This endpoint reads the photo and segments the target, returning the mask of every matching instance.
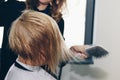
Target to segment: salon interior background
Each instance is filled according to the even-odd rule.
[[[63,17],[65,21],[65,26],[64,33],[65,41],[69,48],[71,45],[83,45],[84,43],[85,29],[85,17],[86,13],[85,15],[86,9],[86,0],[77,0],[75,1],[71,0],[67,0],[67,8],[64,10],[63,15],[64,13]],[[5,28],[0,27],[0,46],[1,48],[3,33],[3,29]],[[24,0],[18,0],[21,1],[26,1]]]

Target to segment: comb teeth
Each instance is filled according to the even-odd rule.
[[[100,58],[105,56],[108,55],[108,51],[103,48],[99,46],[96,46],[86,49],[86,53],[90,56],[93,56],[97,58]]]

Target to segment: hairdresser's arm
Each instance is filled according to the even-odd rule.
[[[71,62],[76,63],[76,60],[77,58],[77,62],[81,64],[81,62],[83,62],[87,57],[88,59],[88,56],[85,51],[86,46],[76,45],[72,46],[70,49],[74,54],[76,56],[76,59],[70,58],[72,59],[68,59],[70,60],[64,62],[64,61],[58,66],[64,66],[68,63]]]

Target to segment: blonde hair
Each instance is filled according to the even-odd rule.
[[[64,42],[64,40],[58,28],[58,26],[56,22],[50,17],[47,15],[46,14],[35,11],[29,10],[25,10],[21,16],[16,20],[13,23],[10,31],[9,38],[9,44],[11,49],[25,60],[29,59],[31,62],[36,63],[41,63],[43,61],[43,57],[42,57],[43,55],[45,59],[45,63],[48,65],[48,69],[53,72],[55,72],[56,68],[56,67],[59,63],[59,62],[68,60],[70,58],[73,56],[71,52],[66,46]]]

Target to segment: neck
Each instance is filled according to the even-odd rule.
[[[46,4],[40,4],[37,8],[40,10],[45,10],[47,8],[48,4],[44,5]]]
[[[18,62],[19,61],[25,64],[32,66],[40,66],[45,65],[45,61],[44,63],[42,62],[41,62],[37,61],[39,62],[34,62],[29,59],[23,59],[20,55],[18,58]]]
[[[31,62],[30,60],[26,60],[19,56],[18,58],[18,62],[19,61],[25,64],[32,66],[34,66]]]

